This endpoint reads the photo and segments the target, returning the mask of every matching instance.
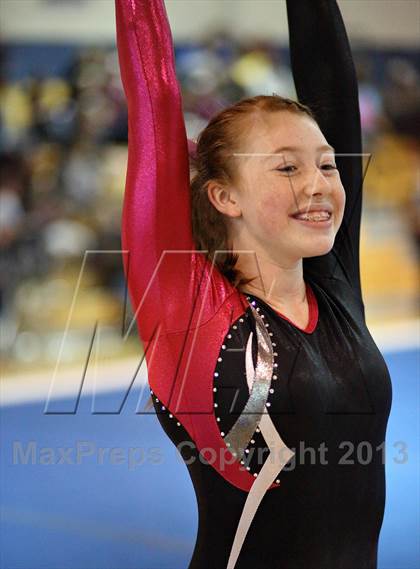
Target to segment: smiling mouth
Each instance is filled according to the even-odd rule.
[[[291,217],[297,220],[303,221],[318,222],[324,222],[330,220],[331,216],[331,212],[325,211],[315,211],[317,212],[305,213],[300,213],[292,215]]]

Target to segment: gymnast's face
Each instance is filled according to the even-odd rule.
[[[304,257],[323,255],[330,251],[343,218],[345,194],[336,165],[334,153],[318,126],[309,116],[285,111],[272,112],[262,112],[246,119],[239,150],[233,157],[236,176],[235,182],[225,190],[213,191],[213,203],[229,217],[229,231],[234,250],[245,249],[262,253],[271,258],[288,264],[293,263]]]

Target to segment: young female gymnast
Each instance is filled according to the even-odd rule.
[[[384,442],[392,395],[388,369],[366,326],[359,274],[359,236],[362,196],[361,134],[356,77],[345,28],[335,0],[289,0],[287,4],[292,68],[299,103],[274,95],[243,100],[216,115],[200,135],[194,151],[194,176],[190,182],[188,147],[169,25],[162,0],[116,0],[117,41],[122,79],[128,103],[129,149],[122,233],[126,276],[141,338],[145,348],[151,394],[160,423],[186,461],[196,493],[199,515],[197,540],[189,568],[374,569],[377,565],[377,548],[385,501]]]

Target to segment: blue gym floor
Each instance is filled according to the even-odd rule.
[[[122,395],[119,391],[97,394],[93,413],[91,396],[81,397],[77,411],[73,413],[74,399],[53,402],[56,408],[68,408],[68,414],[44,414],[44,401],[1,406],[1,569],[179,569],[187,567],[193,550],[197,528],[196,500],[187,470],[160,426],[153,410],[146,414],[136,414],[136,409],[142,411],[149,390],[130,392],[121,412]],[[379,569],[416,569],[420,567],[419,544],[419,355],[417,350],[384,353],[393,382],[393,404],[387,432],[386,460],[387,500],[379,547]],[[138,462],[128,463],[129,447],[135,448],[132,456]],[[77,444],[84,453],[77,464],[76,451]],[[101,454],[99,447],[120,449]],[[63,456],[59,448],[70,448]]]

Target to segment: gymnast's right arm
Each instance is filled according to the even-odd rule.
[[[191,284],[191,254],[168,254],[164,251],[191,251],[193,247],[191,225],[188,150],[180,90],[176,77],[172,38],[163,0],[116,0],[117,45],[121,75],[128,106],[128,160],[122,224],[122,242],[125,273],[133,306],[143,339],[149,339],[158,324],[166,324],[168,319],[175,319],[177,314],[171,314],[171,306],[176,311],[185,299],[180,297]]]

